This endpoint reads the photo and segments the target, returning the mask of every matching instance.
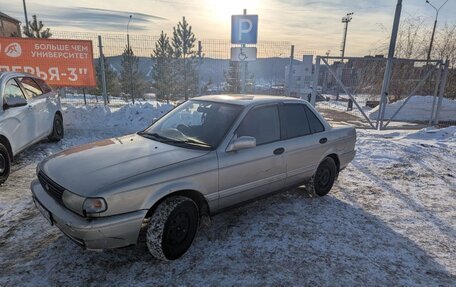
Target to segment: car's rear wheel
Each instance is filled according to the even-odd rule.
[[[311,194],[315,194],[319,196],[323,196],[329,193],[334,183],[337,176],[337,167],[334,161],[331,157],[326,157],[319,165],[315,174],[305,185],[307,190]]]
[[[58,142],[59,141],[64,138],[64,132],[63,119],[61,115],[60,114],[56,114],[54,118],[53,127],[52,133],[48,137],[50,141]]]
[[[182,196],[174,196],[166,199],[158,205],[150,220],[147,228],[146,239],[147,246],[149,251],[155,258],[163,260],[175,260],[182,256],[188,249],[191,245],[196,235],[199,223],[199,212],[197,204],[189,198]]]
[[[7,149],[4,145],[0,143],[0,184],[4,183],[7,179],[10,173],[11,161],[11,159],[9,153]]]

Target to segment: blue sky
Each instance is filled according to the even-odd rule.
[[[259,40],[275,40],[290,41],[301,49],[321,53],[331,50],[331,54],[338,54],[343,28],[340,18],[350,11],[355,13],[350,24],[347,48],[347,55],[363,55],[369,53],[379,42],[389,37],[396,1],[392,0],[351,0],[325,0],[319,1],[305,0],[172,0],[71,0],[27,0],[27,8],[30,15],[34,14],[53,30],[68,31],[114,32],[125,33],[128,16],[133,15],[130,27],[130,33],[156,35],[162,30],[171,32],[173,27],[182,16],[186,17],[192,25],[197,38],[229,39],[230,35],[230,14],[241,14],[243,8],[247,8],[249,13],[259,14]],[[403,0],[402,17],[423,16],[428,25],[432,27],[435,11],[423,0]],[[22,7],[22,0],[0,0],[1,11],[25,22]],[[440,12],[439,23],[456,23],[456,0],[450,0]],[[437,7],[446,0],[430,0]]]

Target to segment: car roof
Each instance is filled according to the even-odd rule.
[[[232,95],[227,94],[225,95],[211,95],[203,96],[192,98],[192,100],[210,101],[215,102],[225,103],[245,106],[254,105],[283,102],[288,102],[305,103],[305,100],[289,97],[281,96],[259,95],[240,94]]]
[[[7,72],[0,72],[0,81],[3,78],[21,77],[27,77],[38,78],[35,76],[30,74],[17,72],[11,72],[5,71]]]

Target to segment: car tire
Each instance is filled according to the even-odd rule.
[[[54,120],[53,123],[53,128],[52,132],[49,136],[48,138],[50,141],[57,142],[64,138],[64,132],[63,119],[61,115],[59,114],[55,114]]]
[[[158,205],[148,223],[146,235],[146,241],[148,249],[152,256],[158,259],[166,261],[178,259],[188,250],[192,243],[198,230],[199,222],[199,212],[197,204],[189,198],[182,196],[174,196],[166,199]]]
[[[11,160],[10,155],[7,149],[4,145],[0,143],[0,184],[4,183],[7,179],[9,177],[11,164]]]
[[[306,189],[309,194],[313,195],[324,196],[329,193],[337,177],[337,167],[334,161],[331,157],[326,157],[320,164],[317,169],[315,175],[310,178],[305,184]]]

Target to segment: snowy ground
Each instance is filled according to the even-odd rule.
[[[147,106],[143,109],[127,108],[121,112],[89,109],[78,111],[69,109],[66,113],[67,120],[76,115],[88,124],[69,125],[64,140],[57,144],[43,142],[32,147],[17,157],[10,180],[0,187],[0,286],[55,285],[59,286],[136,285],[296,285],[388,285],[455,286],[456,279],[456,127],[448,128],[434,133],[430,130],[377,132],[368,130],[358,130],[357,156],[350,166],[341,173],[337,183],[329,195],[322,198],[311,198],[301,189],[290,190],[214,217],[211,226],[200,231],[192,247],[182,259],[168,263],[158,262],[149,255],[144,244],[124,249],[96,252],[83,250],[68,239],[56,228],[49,225],[33,206],[29,185],[35,174],[36,164],[46,156],[72,146],[135,131],[143,127],[161,111]],[[130,123],[116,124],[116,117]]]

